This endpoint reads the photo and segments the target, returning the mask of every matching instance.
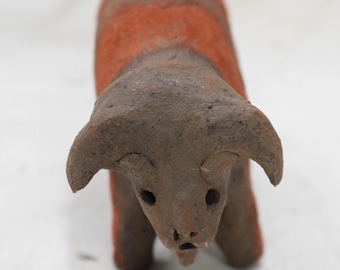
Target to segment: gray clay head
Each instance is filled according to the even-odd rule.
[[[103,168],[123,173],[132,181],[135,193],[147,217],[164,245],[173,250],[179,251],[206,247],[215,237],[221,216],[227,200],[228,188],[228,179],[232,164],[240,157],[247,157],[254,160],[263,167],[273,185],[278,185],[282,176],[282,150],[280,141],[271,124],[264,114],[235,92],[211,67],[178,61],[146,63],[128,71],[106,89],[98,99],[89,123],[80,131],[71,149],[67,166],[68,179],[74,192],[85,187],[97,171]]]

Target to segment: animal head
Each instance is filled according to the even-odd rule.
[[[239,157],[247,157],[254,160],[263,167],[273,185],[278,185],[282,176],[282,152],[280,140],[266,116],[234,91],[211,67],[178,61],[171,63],[165,62],[145,63],[125,73],[107,88],[98,99],[90,120],[77,136],[70,151],[67,167],[68,180],[74,192],[86,186],[94,175],[103,168],[125,174],[132,182],[135,193],[147,217],[164,245],[173,250],[180,251],[196,248],[202,248],[215,238],[222,213],[227,201],[229,176],[232,165]]]
[[[149,158],[141,154],[129,154],[120,160],[120,164],[124,172],[132,181],[137,196],[145,213],[153,226],[162,242],[170,249],[180,251],[198,248],[204,248],[214,239],[217,232],[219,221],[227,199],[228,177],[232,163],[238,157],[234,154],[226,152],[220,152],[200,162],[183,153],[182,158],[178,158],[178,155],[171,156],[161,161],[152,162]]]

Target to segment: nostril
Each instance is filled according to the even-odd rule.
[[[198,248],[194,245],[190,243],[185,243],[179,246],[180,251],[181,250],[186,250],[194,249]]]
[[[173,238],[175,241],[179,241],[181,239],[180,234],[176,231],[178,230],[174,229],[173,234]],[[195,237],[198,233],[199,232],[192,232],[189,234],[190,238],[191,238]]]
[[[196,232],[191,232],[190,234],[190,238],[196,237],[195,236],[199,233]]]
[[[180,240],[180,237],[177,231],[178,230],[174,230],[173,235],[174,240],[176,241]]]

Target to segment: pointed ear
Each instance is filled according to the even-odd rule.
[[[126,154],[122,159],[119,160],[119,165],[121,169],[121,171],[129,177],[129,178],[138,180],[139,179],[151,181],[155,178],[155,169],[151,161],[145,155],[137,153]]]
[[[233,153],[227,152],[220,152],[212,155],[205,159],[200,167],[200,172],[202,177],[208,182],[213,183],[216,179],[216,173],[222,173],[222,176],[225,177],[224,175],[231,166],[239,157],[239,156]]]

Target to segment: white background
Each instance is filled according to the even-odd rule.
[[[79,270],[87,269],[102,270],[114,269],[111,259],[112,249],[110,231],[111,219],[107,172],[100,172],[86,189],[74,195],[68,186],[65,174],[65,164],[69,148],[76,134],[89,118],[95,100],[93,66],[95,28],[98,0],[38,0],[22,1],[0,0],[0,190],[0,268],[6,270]],[[265,254],[253,270],[269,270],[340,269],[340,164],[339,87],[340,67],[340,0],[229,0],[229,11],[233,34],[250,101],[268,115],[280,136],[284,147],[285,167],[283,182],[276,188],[272,187],[261,168],[253,162],[252,167],[253,181],[258,203],[265,244]],[[200,252],[194,265],[187,269],[228,269],[219,253],[213,247]],[[156,242],[156,269],[182,269],[174,255]]]

